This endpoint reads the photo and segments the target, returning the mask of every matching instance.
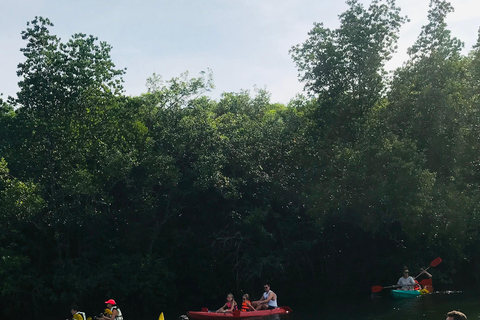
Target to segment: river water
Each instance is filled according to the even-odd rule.
[[[480,320],[480,290],[475,289],[462,291],[436,291],[426,295],[403,299],[393,298],[386,289],[381,292],[357,298],[347,297],[331,299],[320,298],[310,303],[304,301],[284,304],[292,308],[293,312],[287,315],[279,315],[261,318],[253,318],[248,320],[445,320],[447,311],[457,310],[466,314],[469,320],[473,319]],[[174,312],[165,315],[165,320],[175,320],[179,318]]]
[[[404,299],[396,299],[389,295],[388,292],[374,295],[360,299],[324,301],[320,301],[316,304],[301,308],[296,308],[292,306],[293,311],[290,315],[282,316],[280,320],[334,320],[412,320],[442,320],[446,319],[446,312],[453,310],[458,310],[466,314],[469,319],[478,319],[480,315],[480,297],[478,292],[452,291],[438,291],[427,295]]]

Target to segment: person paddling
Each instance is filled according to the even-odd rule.
[[[419,269],[421,270],[420,274],[416,277],[415,276],[415,281],[417,281],[417,279],[423,276],[426,277],[426,278],[420,281],[422,283],[421,288],[422,289],[427,291],[428,292],[433,292],[432,279],[432,275],[429,273],[423,268]]]
[[[86,316],[85,313],[78,310],[79,309],[76,305],[72,305],[71,309],[72,319],[73,320],[86,320]]]
[[[414,279],[412,278],[414,277],[409,276],[409,270],[405,268],[403,276],[398,279],[397,286],[401,287],[400,288],[400,290],[414,290],[414,288],[416,284]]]
[[[123,317],[121,310],[120,310],[116,304],[115,300],[111,299],[108,300],[104,302],[107,306],[107,308],[111,310],[112,314],[108,316],[103,315],[100,319],[100,317],[97,319],[104,320],[124,320]]]
[[[423,268],[420,268],[421,272],[420,273],[416,278],[417,279],[423,275],[425,275],[428,279],[432,279],[433,276]]]
[[[270,290],[270,285],[265,283],[264,288],[264,292],[260,300],[259,300],[252,302],[252,304],[255,309],[255,310],[274,309],[278,307],[277,300],[277,296],[274,292]]]

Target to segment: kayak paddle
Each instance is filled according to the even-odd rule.
[[[372,286],[372,292],[374,292],[374,293],[382,291],[384,289],[396,288],[400,286],[397,285],[394,285],[386,287],[378,286]]]
[[[158,320],[164,320],[164,316],[163,311],[160,315]]]
[[[374,293],[382,291],[383,289],[396,288],[401,286],[395,285],[386,287],[378,286],[373,286],[372,288],[372,292],[374,292]],[[431,267],[435,267],[439,265],[442,261],[443,260],[439,257],[436,257],[430,264],[430,266],[425,269],[425,271],[429,269]],[[426,286],[421,283],[425,280],[423,280],[419,283],[423,286]],[[422,273],[419,274],[419,275],[414,278],[415,279],[419,277]],[[431,279],[430,282],[429,281],[428,285],[431,285]],[[428,280],[430,279],[425,279]]]
[[[442,261],[443,260],[439,257],[435,258],[430,264],[430,266],[423,270],[426,271],[431,267],[435,267],[441,263]],[[422,273],[421,273],[414,278],[414,279],[418,278]]]
[[[422,280],[419,282],[422,287],[431,286],[432,284],[432,279],[425,279],[423,280]]]

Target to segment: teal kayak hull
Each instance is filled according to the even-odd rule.
[[[420,290],[408,290],[410,291],[402,290],[392,290],[391,293],[394,298],[412,298],[416,297],[420,295]]]

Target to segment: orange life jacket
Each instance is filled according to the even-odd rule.
[[[415,280],[415,283],[414,290],[420,290],[420,288],[419,284],[417,280]]]
[[[248,311],[249,311],[249,309],[248,305],[249,304],[251,304],[249,300],[244,301],[242,302],[242,306],[241,311],[245,312]],[[248,303],[247,305],[247,301]]]

